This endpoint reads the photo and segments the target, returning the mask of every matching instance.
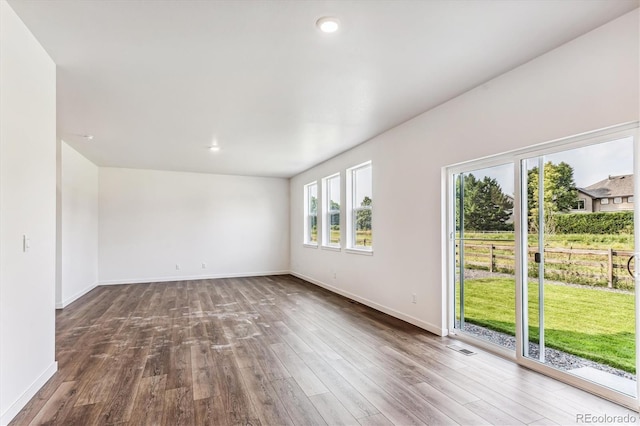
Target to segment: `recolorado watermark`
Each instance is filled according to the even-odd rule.
[[[576,416],[576,423],[579,424],[636,424],[638,421],[638,417],[632,414],[620,415],[597,414],[585,413],[577,413]]]

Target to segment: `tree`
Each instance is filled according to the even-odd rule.
[[[312,214],[316,214],[317,212],[317,197],[313,196],[311,196],[310,201],[309,212]]]
[[[317,197],[311,195],[309,210],[310,223],[309,224],[311,232],[311,240],[316,242],[317,234]]]
[[[371,213],[371,209],[363,209],[357,211],[356,216],[356,229],[361,230],[371,230],[371,219],[372,215]],[[361,203],[361,206],[371,206],[372,202],[371,198],[366,195]]]
[[[573,174],[573,167],[564,162],[558,164],[554,164],[550,161],[544,164],[544,179],[543,204],[545,225],[544,230],[545,233],[554,233],[555,229],[555,220],[554,218],[557,213],[565,213],[571,210],[578,200],[578,195],[575,185]],[[539,214],[538,194],[539,192],[539,171],[537,166],[528,171],[528,184],[527,188],[528,198],[528,218],[530,231],[538,232]]]
[[[331,214],[330,215],[330,225],[331,225],[333,229],[339,229],[339,225],[340,225],[339,221],[340,215],[339,213],[333,213]],[[340,204],[332,200],[330,200],[330,206],[329,210],[331,211],[335,211],[339,212],[340,208]]]
[[[464,226],[466,231],[504,231],[513,229],[511,224],[506,222],[511,218],[513,208],[513,202],[508,196],[504,194],[501,187],[495,178],[485,176],[482,180],[478,180],[473,174],[466,174],[464,177],[464,198],[463,202],[464,220]],[[458,200],[460,188],[458,180],[457,188]]]

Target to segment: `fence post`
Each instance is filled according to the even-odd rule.
[[[492,274],[494,271],[494,246],[492,243],[490,246],[490,267],[489,269]]]
[[[609,247],[608,252],[608,288],[613,288],[614,271],[613,258],[613,249]]]

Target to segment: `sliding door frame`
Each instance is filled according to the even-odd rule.
[[[477,160],[460,163],[442,168],[443,182],[443,232],[444,237],[443,246],[443,279],[446,283],[446,304],[445,308],[448,332],[451,336],[512,360],[521,365],[639,412],[640,406],[640,380],[636,381],[636,398],[549,366],[524,356],[525,337],[528,325],[524,313],[527,308],[527,271],[528,255],[525,241],[528,225],[526,215],[522,214],[527,198],[527,189],[523,184],[527,170],[522,164],[528,158],[546,155],[629,137],[633,137],[634,161],[634,250],[636,257],[636,268],[640,268],[640,204],[637,200],[640,193],[640,141],[639,122],[635,121],[538,144],[533,146]],[[513,212],[515,247],[515,269],[514,274],[516,289],[516,348],[515,352],[470,335],[455,327],[455,287],[456,281],[455,230],[455,176],[469,171],[487,168],[512,163],[514,167],[514,203]],[[640,379],[640,278],[640,273],[636,269],[635,315],[636,375]]]

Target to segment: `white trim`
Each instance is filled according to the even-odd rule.
[[[524,345],[524,337],[528,335],[528,315],[525,317],[525,310],[524,306],[528,306],[528,241],[525,236],[524,232],[528,227],[528,213],[523,215],[525,208],[528,208],[527,203],[528,186],[527,181],[528,177],[526,167],[522,168],[523,160],[516,160],[514,163],[514,197],[513,210],[514,214],[513,218],[514,228],[514,262],[515,294],[516,298],[515,303],[516,348],[515,353],[515,360],[519,359],[523,357]]]
[[[340,177],[341,173],[340,172],[336,172],[321,179],[324,180],[328,180],[336,177]]]
[[[640,274],[638,270],[640,266],[640,206],[636,202],[633,207],[634,215],[634,220],[635,264],[636,268],[635,273],[635,330],[636,364],[636,374],[640,363],[640,292],[636,289],[640,288]],[[634,151],[634,195],[634,200],[640,193],[640,130],[636,129],[634,135],[634,143],[633,147]],[[634,408],[637,412],[640,407],[640,381],[637,381],[637,395]]]
[[[373,249],[367,249],[349,248],[345,248],[345,252],[348,253],[355,254],[372,256],[373,254]]]
[[[16,401],[11,404],[0,417],[0,424],[4,426],[8,424],[26,405],[35,395],[58,370],[58,366],[56,360],[53,363],[49,365],[23,393],[18,397]]]
[[[323,248],[340,248],[343,232],[343,221],[342,186],[343,179],[342,181],[341,173],[338,172],[321,179],[322,186],[321,190],[322,196],[322,207],[321,211],[322,219],[322,236],[321,240]],[[340,242],[337,244],[333,244],[330,242],[331,238],[331,216],[338,213],[339,229],[339,238]],[[338,179],[338,191],[339,195],[338,200],[339,210],[330,210],[331,197],[336,194],[331,194],[330,183],[332,179]]]
[[[448,330],[406,314],[364,298],[330,285],[306,276],[302,274],[291,271],[290,274],[307,282],[314,284],[327,290],[353,300],[362,304],[391,316],[409,323],[439,336],[447,336]]]
[[[372,165],[372,160],[368,160],[368,161],[363,162],[354,166],[347,168],[347,171],[349,171],[365,167],[366,166]]]
[[[304,223],[303,232],[304,230],[303,244],[308,245],[315,245],[321,238],[322,227],[318,220],[318,211],[319,203],[322,201],[318,189],[318,181],[316,180],[305,185],[304,186]],[[315,186],[316,210],[314,215],[310,211],[310,189]],[[311,237],[310,218],[315,216],[316,228],[316,242],[311,241]]]
[[[442,292],[441,302],[442,310],[441,323],[447,326],[451,331],[454,327],[455,322],[453,310],[449,307],[454,303],[455,292],[453,286],[448,285],[452,279],[452,268],[449,266],[452,265],[450,257],[451,243],[450,224],[452,223],[453,209],[453,201],[449,191],[450,183],[449,173],[446,167],[441,167],[441,219],[441,240],[444,244],[441,244],[441,294]]]
[[[136,278],[124,279],[108,280],[100,281],[98,285],[112,285],[129,284],[150,283],[163,282],[200,280],[207,279],[233,278],[250,277],[277,275],[286,275],[290,273],[288,270],[281,270],[279,271],[249,272],[239,273],[227,273],[207,275],[180,276],[160,277]]]
[[[356,216],[355,212],[358,211],[367,210],[371,211],[372,231],[376,228],[373,225],[374,219],[373,206],[354,206],[355,202],[354,198],[356,192],[355,188],[356,182],[354,178],[355,172],[361,169],[370,168],[371,172],[371,198],[373,201],[373,163],[371,159],[358,165],[346,169],[346,182],[345,186],[346,200],[346,251],[353,250],[364,250],[371,251],[372,249],[367,249],[363,246],[356,246],[357,237],[357,233],[355,221]]]
[[[527,157],[537,156],[543,153],[549,154],[570,149],[572,145],[585,146],[604,142],[616,134],[619,133],[627,132],[640,126],[640,121],[633,121],[600,129],[536,144],[524,148],[520,148],[500,153],[449,165],[445,167],[450,173],[458,173],[469,170],[469,166],[475,169],[480,169],[498,165],[506,161],[513,161],[514,156],[520,159]]]
[[[322,245],[320,249],[325,250],[339,252],[343,249],[340,246],[336,245],[337,246]]]
[[[56,309],[62,309],[66,307],[81,297],[88,293],[94,289],[99,285],[98,282],[94,283],[88,287],[78,292],[74,295],[61,302],[57,302],[55,306]]]
[[[316,249],[318,248],[318,244],[306,243],[305,243],[302,245],[306,248],[311,248]]]

